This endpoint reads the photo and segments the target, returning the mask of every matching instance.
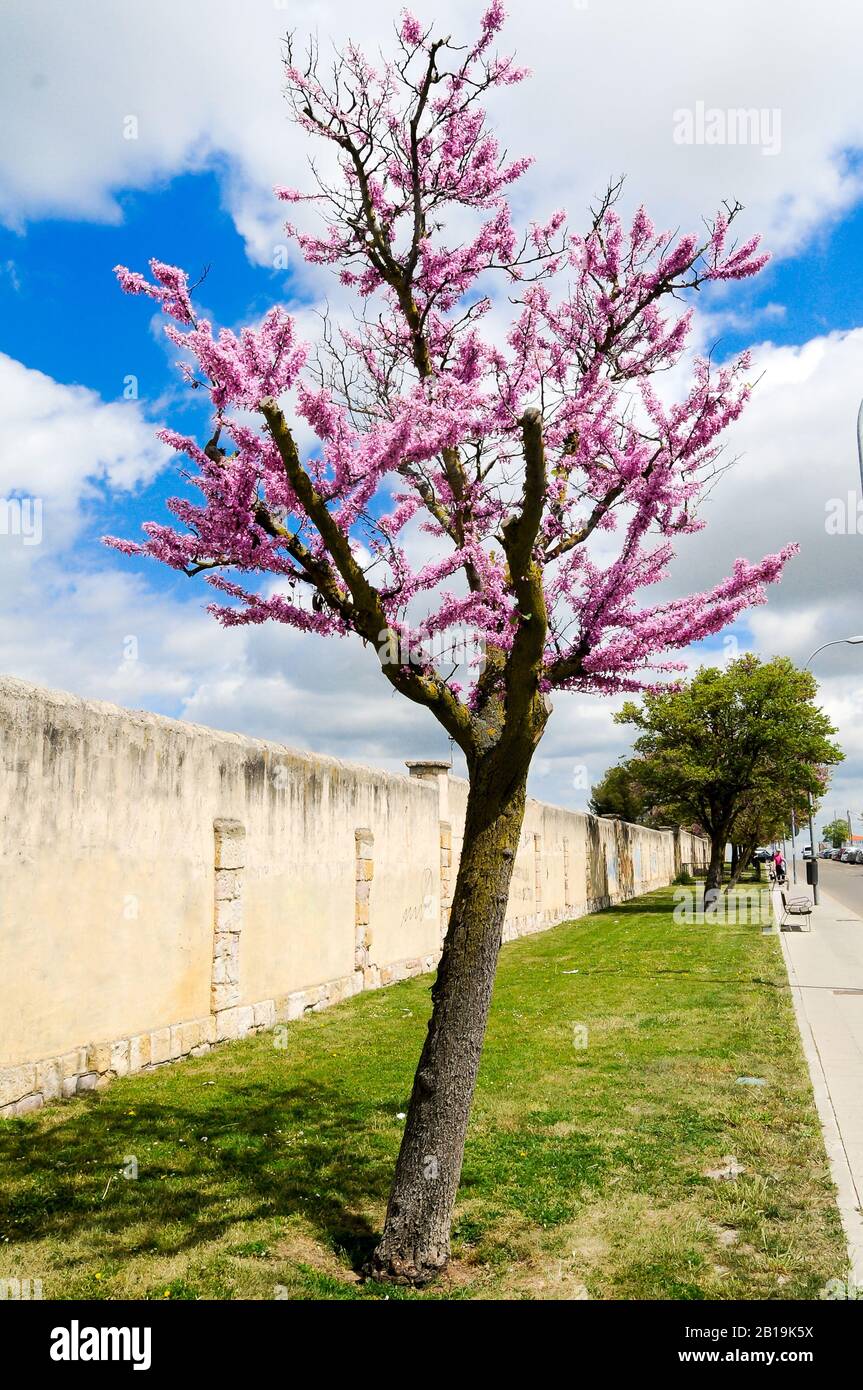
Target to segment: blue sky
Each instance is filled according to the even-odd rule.
[[[200,403],[178,384],[171,345],[159,341],[151,302],[122,295],[111,271],[118,262],[143,271],[151,256],[209,275],[195,298],[215,321],[234,327],[257,317],[276,299],[297,307],[306,334],[327,286],[294,259],[289,272],[271,269],[284,209],[270,195],[273,182],[303,183],[305,144],[286,124],[280,89],[278,37],[288,22],[345,37],[345,9],[325,0],[298,0],[289,7],[221,0],[135,9],[88,0],[100,45],[53,0],[11,0],[15,58],[0,85],[0,118],[11,137],[0,150],[0,390],[6,417],[0,439],[0,496],[45,494],[46,544],[0,555],[6,570],[0,613],[0,670],[51,685],[397,767],[404,758],[441,751],[440,735],[424,711],[397,709],[362,652],[281,632],[222,633],[201,611],[211,592],[156,565],[120,557],[98,543],[104,531],[136,537],[143,519],[166,519],[165,499],[178,489],[175,464],[152,445],[161,423],[205,430]],[[538,218],[564,202],[576,226],[607,177],[626,172],[628,205],[640,200],[663,226],[695,227],[727,197],[744,201],[743,232],[761,230],[777,257],[755,284],[715,289],[698,297],[699,334],[724,357],[752,343],[763,384],[730,443],[740,461],[711,496],[708,531],[682,549],[676,575],[680,588],[704,588],[723,577],[737,553],[753,559],[793,538],[804,547],[769,604],[735,629],[740,647],[804,658],[821,640],[863,629],[858,535],[826,536],[825,505],[858,485],[853,423],[863,386],[863,184],[860,177],[863,113],[855,60],[863,23],[830,0],[815,19],[766,0],[743,42],[746,5],[730,0],[725,28],[674,0],[664,0],[667,41],[658,47],[647,7],[623,0],[572,8],[538,0],[533,21],[513,6],[512,42],[536,74],[494,112],[510,151],[535,150],[538,161],[518,195],[518,214]],[[611,723],[614,703],[573,699],[562,703],[537,763],[532,790],[547,799],[582,805],[586,794],[573,770],[586,766],[591,782],[626,748],[626,735]],[[782,114],[782,148],[681,148],[671,139],[674,110],[702,99],[719,107],[744,104]],[[858,648],[826,654],[823,693],[849,754],[835,781],[836,799],[863,807],[863,715]],[[351,33],[374,44],[385,41],[393,10],[375,0],[351,21]],[[599,59],[617,43],[618,90],[609,105]],[[441,22],[462,28],[472,9],[445,0]],[[140,139],[125,142],[119,129],[131,111],[140,125]],[[158,30],[164,41],[158,65],[149,61],[146,39]],[[132,634],[140,649],[135,664],[123,657],[123,641]],[[139,400],[123,399],[125,377],[139,380]],[[728,651],[720,638],[707,651]]]
[[[216,171],[182,175],[148,191],[125,191],[118,195],[123,220],[115,225],[48,219],[31,222],[24,231],[0,230],[0,263],[15,266],[0,279],[0,350],[61,382],[89,386],[105,401],[123,401],[126,377],[137,377],[140,404],[157,425],[166,415],[181,428],[205,432],[208,416],[207,404],[183,387],[172,364],[177,352],[163,337],[152,300],[131,299],[120,291],[112,268],[120,263],[147,273],[150,257],[187,267],[193,281],[209,266],[208,276],[196,296],[222,322],[233,325],[256,318],[275,300],[292,300],[291,276],[250,263],[230,215],[224,210]],[[177,466],[171,462],[154,482],[130,495],[103,490],[99,504],[91,505],[85,545],[95,547],[104,532],[137,538],[142,520],[166,520],[164,500],[178,490]],[[160,566],[146,565],[149,583],[177,587],[177,576]],[[92,558],[102,565],[135,563],[104,553],[101,545]]]

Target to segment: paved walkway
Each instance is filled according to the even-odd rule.
[[[805,919],[790,918],[793,929],[780,933],[797,1017],[839,1201],[855,1284],[863,1286],[863,1069],[863,918],[831,897],[819,884],[819,905],[812,911],[811,932],[805,930]],[[800,896],[811,891],[800,885],[789,887],[788,896]],[[774,901],[778,921],[781,908],[777,893]]]

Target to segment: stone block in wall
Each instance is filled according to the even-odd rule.
[[[150,1033],[135,1035],[129,1039],[129,1068],[131,1072],[138,1072],[151,1064],[151,1040]]]
[[[187,1055],[203,1041],[201,1025],[200,1020],[194,1020],[179,1025],[181,1055]]]
[[[36,1065],[36,1071],[35,1090],[43,1096],[46,1102],[59,1099],[62,1093],[63,1072],[60,1059],[56,1058],[43,1061]]]
[[[99,1078],[97,1073],[91,1071],[78,1076],[76,1086],[76,1093],[82,1093],[89,1092],[95,1090]]]
[[[355,984],[356,972],[332,981],[328,995],[328,1002],[330,1006],[352,997],[356,991]]]
[[[18,1066],[0,1068],[0,1106],[4,1107],[13,1103],[17,1103],[22,1097],[36,1090],[36,1069],[34,1064],[27,1064]]]
[[[273,999],[260,1001],[252,1006],[254,1023],[255,1028],[265,1029],[273,1026],[275,1022],[275,1004]]]
[[[215,869],[220,870],[236,870],[245,867],[246,834],[244,824],[236,820],[224,818],[214,820],[215,852]]]
[[[239,984],[239,938],[238,934],[231,932],[217,932],[214,941],[212,982],[222,984],[226,983]]]
[[[215,924],[217,933],[240,933],[243,925],[243,911],[242,898],[222,899],[216,898]]]
[[[402,961],[396,962],[390,966],[381,968],[380,977],[380,983],[384,985],[406,979],[422,973],[423,963],[420,958],[409,958]]]
[[[110,1051],[110,1071],[117,1076],[124,1076],[130,1071],[130,1043],[128,1039],[122,1039],[112,1044]]]
[[[171,1029],[168,1027],[152,1031],[150,1035],[150,1065],[157,1065],[169,1061],[171,1057]]]
[[[295,1021],[303,1017],[305,998],[303,991],[297,991],[288,995],[284,1005],[284,1012],[283,1017],[285,1021]]]
[[[364,881],[356,883],[355,921],[357,926],[365,926],[369,924],[370,918],[370,882]]]
[[[215,1038],[216,1042],[235,1040],[245,1037],[251,1032],[254,1026],[254,1011],[251,1005],[229,1007],[218,1012],[215,1017],[216,1034]]]
[[[87,1051],[86,1047],[80,1047],[63,1054],[59,1059],[63,1076],[65,1078],[75,1077],[87,1070]]]
[[[215,876],[215,898],[217,902],[235,900],[241,896],[242,888],[242,869],[217,869]]]
[[[100,1044],[89,1044],[87,1050],[87,1071],[94,1072],[98,1074],[105,1073],[110,1070],[111,1054],[111,1043],[102,1043]]]
[[[239,990],[237,984],[233,982],[213,982],[211,989],[211,1005],[216,1015],[226,1010],[236,1006],[239,998]]]
[[[238,1007],[222,1008],[215,1016],[216,1028],[216,1042],[236,1040],[239,1036],[238,1023]]]
[[[42,1094],[38,1093],[33,1093],[22,1098],[14,1105],[14,1113],[18,1116],[33,1112],[41,1108],[44,1104],[44,1098]]]

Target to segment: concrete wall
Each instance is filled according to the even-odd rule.
[[[439,954],[461,841],[468,785],[432,763],[415,765],[409,778],[51,691],[12,679],[0,683],[0,1114],[22,1112],[125,1073],[167,1062],[432,967]],[[702,862],[704,842],[530,802],[515,866],[505,932],[507,939],[667,883],[684,861]]]

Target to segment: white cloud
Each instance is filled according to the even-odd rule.
[[[77,524],[75,517],[81,498],[100,482],[124,492],[153,479],[172,453],[154,438],[154,426],[144,418],[138,401],[103,403],[96,393],[84,387],[63,385],[0,352],[0,413],[4,424],[0,439],[0,496],[18,492],[42,499],[64,528]]]
[[[777,250],[788,250],[860,195],[860,182],[848,153],[863,146],[863,105],[858,72],[863,10],[832,0],[817,6],[789,6],[785,0],[727,0],[720,12],[682,0],[665,0],[661,8],[638,0],[596,0],[585,7],[559,0],[515,4],[504,40],[535,73],[532,81],[495,97],[495,114],[510,152],[535,152],[539,161],[518,195],[529,214],[564,200],[576,220],[611,175],[628,174],[630,194],[674,226],[711,213],[724,196],[747,203],[749,225],[764,228]],[[255,257],[270,262],[283,217],[270,192],[273,183],[304,181],[307,140],[288,124],[281,94],[280,39],[288,28],[342,41],[350,34],[374,50],[387,42],[399,0],[373,0],[349,9],[333,0],[247,0],[151,0],[147,5],[91,0],[84,9],[54,0],[7,0],[4,11],[0,121],[7,134],[0,166],[0,216],[14,227],[48,213],[119,221],[118,189],[150,186],[173,173],[215,164],[221,169],[226,203]],[[780,112],[781,146],[771,157],[752,144],[675,144],[674,113],[702,102],[706,109]],[[484,4],[439,0],[415,8],[457,37],[473,30]]]

